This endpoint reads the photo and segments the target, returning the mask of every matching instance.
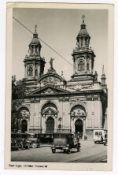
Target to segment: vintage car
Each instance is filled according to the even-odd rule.
[[[39,148],[40,146],[40,139],[35,136],[35,134],[29,134],[28,138],[26,139],[24,143],[24,147],[25,149],[34,148]]]
[[[12,151],[17,150],[25,149],[24,148],[24,141],[28,138],[28,134],[26,133],[11,133],[11,149]]]
[[[16,140],[12,139],[11,140],[11,151],[19,150],[19,145]]]
[[[93,133],[93,139],[94,143],[104,143],[105,137],[105,136],[107,133],[107,131],[103,129],[97,129],[99,130],[94,130]]]
[[[66,133],[55,133],[53,137],[53,143],[51,147],[52,151],[52,153],[55,153],[57,149],[62,150],[67,153],[71,153],[70,152],[73,148],[76,149],[77,152],[80,151],[80,144],[78,135],[73,134],[69,133],[70,134]]]

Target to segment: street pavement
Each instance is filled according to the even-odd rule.
[[[12,151],[11,154],[11,160],[14,161],[18,161],[35,162],[74,162],[85,162],[83,163],[92,162],[107,162],[107,146],[105,146],[102,144],[94,144],[94,142],[92,141],[81,141],[81,147],[80,152],[75,152],[77,151],[73,149],[70,154],[64,153],[60,150],[57,150],[56,153],[53,154],[51,150],[51,146],[49,145],[41,145],[41,147],[39,148],[32,149],[34,148],[32,148],[28,150]]]

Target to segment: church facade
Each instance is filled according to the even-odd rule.
[[[98,80],[98,75],[94,68],[95,55],[94,51],[90,47],[90,43],[91,37],[87,31],[86,26],[83,18],[81,23],[80,30],[76,38],[76,46],[72,53],[73,65],[73,74],[68,82],[63,76],[64,75],[59,75],[56,71],[53,64],[54,59],[52,57],[50,60],[50,66],[46,74],[44,74],[45,65],[46,63],[45,59],[41,57],[40,52],[42,47],[40,42],[38,36],[36,28],[31,42],[29,45],[29,54],[25,56],[24,62],[25,74],[24,80],[27,88],[28,89],[27,94],[24,99],[22,105],[19,106],[16,117],[17,119],[19,132],[29,132],[38,134],[39,133],[47,135],[57,132],[61,131],[66,132],[80,133],[80,137],[85,138],[92,138],[92,134],[94,129],[104,129],[106,124],[107,117],[106,113],[107,109],[107,94],[106,77],[103,69],[100,83]]]

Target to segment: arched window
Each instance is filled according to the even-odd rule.
[[[84,107],[80,105],[77,105],[73,107],[70,112],[71,117],[81,117],[82,118],[86,117],[86,112]]]
[[[83,71],[85,66],[84,61],[85,60],[80,60],[78,64],[78,69],[79,71]]]
[[[89,70],[89,63],[87,61],[87,70]]]
[[[30,117],[30,113],[28,109],[25,107],[21,107],[18,112],[18,117],[17,115],[18,118],[27,119]]]
[[[28,76],[32,76],[33,74],[33,68],[31,64],[28,68]]]

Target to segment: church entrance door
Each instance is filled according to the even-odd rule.
[[[49,133],[53,133],[54,131],[54,119],[51,117],[49,117],[46,122],[46,132]]]
[[[22,134],[23,132],[24,134],[27,130],[27,121],[26,120],[22,120],[21,127]]]
[[[82,138],[83,134],[83,121],[81,119],[77,119],[75,123],[75,133],[79,133],[80,138]]]

